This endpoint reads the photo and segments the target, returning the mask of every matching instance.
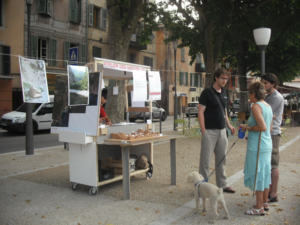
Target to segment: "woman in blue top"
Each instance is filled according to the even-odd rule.
[[[256,196],[256,205],[251,210],[245,211],[245,214],[250,215],[265,215],[265,211],[269,211],[268,202],[269,185],[271,184],[271,163],[270,159],[272,150],[271,129],[272,131],[272,119],[273,115],[271,107],[264,101],[265,93],[264,85],[260,82],[256,82],[249,85],[249,94],[250,102],[254,103],[251,110],[251,114],[247,125],[241,124],[242,131],[249,130],[248,139],[247,150],[244,169],[244,182],[245,186],[250,188],[253,192],[255,176],[256,168],[256,164],[258,163],[257,177],[255,186]],[[260,131],[261,133],[259,159],[257,163],[257,156]]]

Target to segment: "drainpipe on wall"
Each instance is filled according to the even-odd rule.
[[[87,62],[85,63],[88,63],[88,22],[89,16],[88,5],[89,7],[88,2],[88,0],[86,0],[86,60]]]

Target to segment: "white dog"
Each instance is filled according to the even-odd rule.
[[[187,179],[188,183],[193,183],[194,187],[194,193],[196,204],[196,211],[199,212],[199,198],[202,198],[203,202],[203,212],[206,212],[206,199],[209,198],[211,207],[214,214],[213,218],[215,218],[209,223],[214,223],[214,222],[218,217],[217,207],[217,203],[220,203],[224,209],[226,214],[225,219],[229,219],[229,216],[227,208],[225,202],[223,194],[223,189],[219,188],[215,185],[207,182],[201,182],[204,180],[202,176],[202,175],[197,172],[192,172],[188,175]]]

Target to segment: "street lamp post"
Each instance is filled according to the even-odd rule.
[[[175,74],[174,72],[175,80],[175,87],[174,102],[174,131],[176,131],[177,123],[176,125],[175,120],[177,120],[177,83],[176,68],[176,54],[178,43],[177,39],[176,41],[175,39],[173,42],[174,55],[175,67]]]
[[[271,34],[271,29],[267,28],[258,28],[253,31],[255,41],[258,47],[260,48],[261,52],[261,74],[262,76],[265,72],[265,49],[269,42]]]
[[[27,103],[26,114],[26,131],[25,129],[26,135],[26,155],[33,155],[34,153],[33,138],[33,134],[32,115],[32,107],[31,103]],[[27,55],[30,59],[31,55],[30,46],[31,42],[30,37],[30,22],[31,10],[31,6],[33,2],[33,0],[26,0],[27,6],[27,23],[28,27],[27,44]]]
[[[229,99],[230,101],[229,96],[229,91],[230,79],[227,84],[227,114],[229,117]],[[227,70],[230,68],[230,62],[226,61],[228,62],[225,62],[225,66]]]

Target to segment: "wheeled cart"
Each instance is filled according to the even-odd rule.
[[[132,143],[114,142],[106,142],[111,133],[118,132],[121,128],[124,133],[132,131],[132,130],[145,129],[146,124],[131,124],[127,126],[112,126],[108,127],[108,135],[95,137],[85,136],[85,133],[65,131],[59,131],[59,140],[65,142],[69,142],[69,158],[70,180],[72,183],[72,189],[77,190],[79,184],[91,186],[89,193],[95,196],[98,192],[98,187],[110,183],[121,180],[123,180],[123,189],[124,199],[130,199],[130,177],[135,176],[139,174],[146,173],[149,169],[140,169],[130,172],[129,167],[130,154],[138,155],[139,156],[144,153],[148,156],[149,160],[153,166],[153,143],[155,142],[170,141],[171,165],[171,184],[176,186],[176,139],[182,137],[175,135],[165,136],[155,139],[141,141]],[[115,174],[114,178],[99,182],[99,160],[109,157],[122,157],[122,174]]]

